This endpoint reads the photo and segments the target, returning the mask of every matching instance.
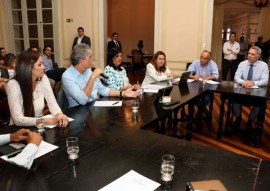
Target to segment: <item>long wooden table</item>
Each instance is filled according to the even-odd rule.
[[[204,93],[208,91],[216,91],[219,86],[207,86],[201,87],[200,84],[188,84],[188,92],[182,94],[178,88],[174,86],[173,96],[179,96],[180,103],[167,109],[159,105],[153,104],[155,94],[146,93],[140,99],[140,106],[138,114],[133,114],[131,110],[131,99],[124,99],[122,107],[94,107],[92,102],[84,106],[79,106],[72,108],[67,111],[67,115],[75,120],[69,123],[69,129],[59,129],[61,128],[48,129],[43,135],[44,140],[55,145],[59,146],[59,148],[35,160],[33,164],[32,169],[37,172],[40,179],[47,182],[53,190],[57,191],[68,190],[72,191],[95,190],[99,189],[121,176],[132,169],[145,176],[155,181],[162,183],[160,179],[160,172],[161,156],[168,153],[173,154],[176,158],[176,166],[173,183],[169,184],[164,184],[156,190],[185,190],[186,182],[191,181],[217,179],[222,181],[228,190],[253,190],[260,191],[269,190],[269,185],[270,179],[269,172],[270,162],[255,158],[244,156],[221,150],[203,146],[182,140],[158,134],[149,131],[141,130],[154,124],[158,121],[168,116],[173,110],[186,104],[193,103]],[[80,147],[79,158],[75,163],[68,159],[65,140],[68,136],[75,136],[79,138],[79,145]],[[0,129],[0,133],[4,133],[16,131],[19,127],[9,127]],[[109,100],[120,100],[117,98],[109,98]],[[28,127],[34,131],[34,127]]]

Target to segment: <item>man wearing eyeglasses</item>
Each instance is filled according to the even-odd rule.
[[[204,50],[201,54],[200,59],[198,60],[196,60],[189,66],[187,71],[191,72],[189,78],[196,80],[218,80],[219,76],[218,68],[216,63],[212,60],[211,59],[211,52],[207,50]],[[211,96],[208,94],[206,95],[205,95],[202,101],[196,104],[199,109],[202,109],[202,111],[206,111],[206,107],[210,101],[211,100]]]

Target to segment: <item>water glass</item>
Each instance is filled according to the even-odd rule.
[[[45,126],[44,119],[42,118],[38,118],[36,121],[36,127],[38,128],[38,132],[41,133],[45,131],[45,129],[44,124]]]
[[[172,155],[167,154],[162,156],[161,173],[161,178],[163,181],[168,182],[172,180],[173,178],[174,171],[175,165],[175,157]]]
[[[139,91],[139,95],[142,96],[144,92],[143,88],[140,88]]]
[[[234,84],[234,88],[237,88],[238,85],[235,81]]]
[[[134,99],[133,101],[132,99],[132,112],[138,112],[139,106],[139,100],[138,99]]]
[[[170,86],[172,86],[173,78],[167,78],[167,84]]]
[[[78,138],[76,137],[69,137],[66,139],[67,153],[69,154],[68,158],[69,156],[69,159],[74,160],[78,158],[79,146],[78,142]]]

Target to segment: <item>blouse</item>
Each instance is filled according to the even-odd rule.
[[[106,79],[106,82],[109,88],[117,90],[122,90],[120,89],[124,86],[130,86],[130,84],[127,75],[126,70],[122,67],[121,66],[122,71],[115,70],[114,68],[108,65],[107,65],[104,70],[105,75],[106,75],[110,78]]]
[[[19,126],[32,126],[36,125],[36,119],[42,115],[42,112],[44,108],[44,99],[45,99],[48,105],[49,110],[54,117],[57,113],[62,113],[61,109],[60,108],[57,103],[51,87],[47,76],[45,75],[44,75],[41,80],[37,82],[35,90],[33,93],[34,111],[34,113],[35,117],[28,117],[24,116],[23,101],[22,94],[21,92],[19,83],[14,79],[12,79],[8,82],[7,87],[8,102],[10,110],[11,116],[10,125],[14,124],[14,123]]]
[[[144,80],[142,85],[150,84],[158,81],[163,81],[167,79],[167,74],[171,73],[171,72],[168,67],[167,67],[165,72],[158,72],[155,68],[153,64],[149,63],[150,64],[147,64],[146,72]]]

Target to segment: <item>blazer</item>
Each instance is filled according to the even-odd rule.
[[[116,49],[116,45],[114,41],[112,40],[108,42],[108,49],[107,47],[108,53],[110,49],[115,47]],[[121,42],[119,41],[117,41],[119,46],[119,50],[122,51],[122,49]]]
[[[9,74],[7,68],[0,68],[1,72],[1,73],[0,77],[3,78],[9,79]]]
[[[81,41],[81,43],[84,43],[90,46],[91,48],[91,42],[90,37],[84,35]],[[79,36],[75,37],[73,42],[72,49],[74,48],[75,45],[76,47],[77,43],[78,37]]]

